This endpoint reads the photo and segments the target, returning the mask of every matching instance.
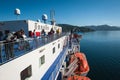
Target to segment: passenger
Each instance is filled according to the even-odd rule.
[[[48,32],[48,40],[51,41],[53,39],[51,38],[52,36],[51,32]]]
[[[17,31],[14,35],[18,36],[17,37],[17,39],[22,39],[23,37],[21,31]]]
[[[22,28],[19,32],[20,40],[19,44],[19,48],[17,49],[22,50],[26,50],[30,49],[30,46],[28,40],[26,40],[27,36],[25,34],[24,30]]]
[[[70,33],[69,38],[69,45],[70,49],[72,45],[72,40],[71,42],[72,38]]]
[[[1,62],[2,60],[2,43],[0,42],[0,56]],[[1,41],[2,41],[3,33],[4,32],[0,31],[0,40]]]
[[[27,35],[26,37],[25,33],[23,29],[21,32],[21,35],[23,39],[27,38]]]
[[[53,34],[54,34],[54,31],[52,27],[50,33]]]
[[[33,39],[34,45],[33,43],[34,48],[37,48],[39,45],[39,40],[36,34],[36,30],[34,28],[33,35],[34,41]]]
[[[45,45],[46,41],[47,40],[48,40],[46,36],[46,33],[44,29],[42,29],[41,34],[42,39],[42,43],[44,43]]]
[[[0,62],[2,62],[2,43],[0,41]]]
[[[50,40],[50,41],[54,39],[54,31],[52,27],[49,33],[48,32]]]
[[[58,34],[60,33],[60,29],[58,28],[56,31],[57,35]]]
[[[29,50],[30,48],[30,46],[28,40],[26,40],[27,36],[26,37],[25,33],[23,29],[21,32],[24,42],[24,48],[25,50]]]
[[[41,34],[43,37],[44,35],[45,37],[46,33],[44,29],[42,29]]]
[[[6,30],[5,33],[5,39],[4,37],[5,43],[5,47],[6,59],[9,60],[9,58],[13,58],[14,56],[14,35],[13,34],[8,31],[10,30]]]
[[[33,38],[34,38],[38,37],[36,35],[36,30],[34,28],[33,34]]]
[[[2,41],[3,33],[4,32],[0,31],[0,41]]]
[[[48,32],[48,36],[51,35],[51,32]]]
[[[9,30],[5,30],[5,37],[2,39],[6,41],[4,42],[5,44],[4,43],[5,48],[5,53],[7,61],[9,58],[9,54],[8,49],[9,51],[8,47],[9,49],[8,42],[6,40],[8,36]]]

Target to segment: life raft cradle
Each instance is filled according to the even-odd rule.
[[[85,55],[83,53],[78,52],[78,53],[73,54],[75,55],[71,55],[69,66],[67,67],[64,75],[64,78],[67,78],[67,80],[75,80],[77,79],[78,80],[91,80],[87,77],[83,76],[77,76],[75,75],[79,75],[89,72],[89,66],[86,59]],[[72,79],[74,78],[72,77],[76,78],[74,79]]]

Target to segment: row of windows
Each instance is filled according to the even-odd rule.
[[[20,74],[21,78],[21,80],[26,80],[30,77],[32,76],[32,66],[31,65],[29,66],[23,70]],[[45,55],[44,55],[40,57],[39,60],[39,67],[45,63]],[[55,46],[53,49],[53,55],[55,52]],[[58,44],[58,50],[60,48],[60,44]]]
[[[55,46],[53,49],[53,55],[55,52]],[[60,44],[58,44],[58,50],[60,48]]]
[[[44,55],[40,57],[39,60],[39,66],[43,65],[45,62],[45,55]],[[55,46],[53,49],[53,55],[55,52]],[[60,48],[60,44],[58,44],[58,50]]]
[[[40,57],[39,60],[39,67],[45,63],[45,55],[44,55]],[[53,55],[55,52],[55,46],[53,49]],[[60,44],[58,44],[58,50],[60,48]]]
[[[65,53],[59,60],[59,61],[52,72],[52,73],[49,78],[49,80],[54,80],[56,76],[58,71],[62,64],[63,59],[64,61],[64,57]]]

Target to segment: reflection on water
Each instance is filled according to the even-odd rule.
[[[80,44],[81,44],[81,52],[84,52],[86,54],[90,67],[90,71],[88,75],[92,80],[120,80],[120,31],[97,31],[95,32],[84,33],[83,36],[83,37]]]

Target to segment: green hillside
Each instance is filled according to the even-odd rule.
[[[58,24],[58,26],[61,26],[63,31],[63,32],[67,32],[73,30],[76,32],[87,32],[94,31],[94,30],[87,27],[83,27],[77,26],[66,24]]]

